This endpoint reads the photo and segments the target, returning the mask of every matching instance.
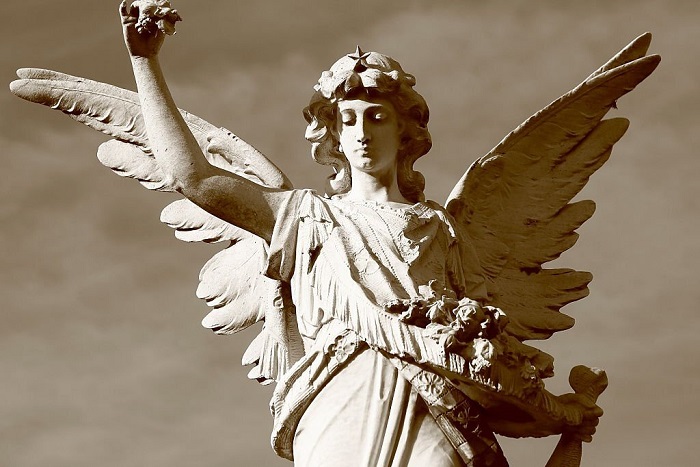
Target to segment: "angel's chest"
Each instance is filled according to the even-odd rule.
[[[345,249],[349,260],[359,269],[392,267],[396,269],[409,269],[415,281],[439,278],[444,272],[448,250],[449,236],[444,224],[436,212],[423,204],[419,204],[406,208],[398,209],[375,203],[351,206],[343,212],[344,219],[339,226],[338,239]]]

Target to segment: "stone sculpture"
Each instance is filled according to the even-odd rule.
[[[53,107],[115,139],[100,145],[98,159],[121,176],[135,178],[148,189],[179,192],[186,197],[167,206],[160,217],[182,240],[229,243],[203,267],[197,292],[213,309],[202,323],[218,334],[231,334],[264,320],[263,328],[243,356],[243,363],[254,365],[249,376],[263,383],[277,382],[271,405],[275,421],[272,442],[276,453],[301,465],[412,465],[455,466],[508,465],[493,433],[516,437],[564,434],[548,466],[579,465],[582,441],[590,441],[602,411],[594,402],[607,383],[603,371],[577,366],[570,375],[575,393],[556,396],[545,390],[543,380],[553,374],[552,358],[524,341],[544,338],[573,326],[573,319],[559,311],[563,305],[587,296],[590,273],[541,267],[575,244],[577,228],[594,213],[592,201],[569,203],[606,159],[629,125],[625,118],[602,119],[620,98],[648,76],[660,62],[657,55],[646,56],[651,35],[643,34],[574,89],[532,116],[468,169],[443,207],[423,197],[424,180],[412,164],[431,149],[427,104],[413,88],[416,79],[390,57],[356,48],[321,75],[305,114],[314,160],[333,167],[325,197],[308,190],[294,190],[289,180],[259,152],[230,132],[176,108],[158,65],[158,50],[180,17],[167,0],[143,1],[121,4],[121,16],[139,93],[44,69],[20,69],[10,89],[21,98]]]

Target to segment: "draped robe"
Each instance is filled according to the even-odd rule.
[[[465,465],[428,410],[425,403],[397,368],[395,360],[408,357],[411,361],[435,365],[461,373],[460,364],[435,343],[424,337],[420,328],[406,324],[385,310],[388,303],[420,296],[420,287],[429,283],[453,290],[460,297],[483,298],[486,292],[481,274],[463,270],[464,256],[475,254],[466,239],[458,239],[448,214],[437,203],[425,202],[402,206],[336,197],[327,199],[307,190],[291,191],[276,223],[270,244],[268,267],[268,276],[290,282],[297,323],[305,348],[305,356],[290,369],[278,384],[271,406],[275,420],[272,445],[281,456],[294,459],[299,466],[402,466],[409,465],[456,466]]]

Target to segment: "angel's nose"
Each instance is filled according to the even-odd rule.
[[[368,125],[364,124],[364,122],[358,122],[357,127],[357,141],[360,143],[368,143],[371,139],[371,133],[369,130]]]

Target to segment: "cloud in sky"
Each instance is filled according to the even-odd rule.
[[[612,384],[600,400],[606,412],[594,444],[585,447],[585,465],[691,465],[695,457],[688,446],[699,416],[697,337],[700,325],[694,314],[699,297],[695,269],[700,257],[698,207],[700,91],[697,79],[700,5],[684,1],[556,2],[373,2],[238,2],[181,0],[175,4],[185,19],[164,50],[164,66],[179,105],[238,134],[269,155],[299,187],[321,188],[327,171],[311,162],[301,112],[321,71],[357,45],[393,55],[416,79],[430,107],[434,149],[418,165],[427,177],[429,197],[442,201],[465,168],[529,115],[571,88],[636,35],[650,29],[655,35],[651,50],[663,54],[662,66],[640,88],[621,100],[618,114],[631,118],[632,126],[606,166],[593,177],[583,196],[598,202],[598,212],[581,230],[581,240],[558,264],[593,271],[592,295],[565,310],[578,320],[574,329],[542,345],[556,357],[558,375],[551,387],[565,392],[568,368],[580,362],[607,368]],[[267,443],[271,423],[265,406],[271,392],[245,380],[239,359],[253,333],[221,339],[198,327],[207,306],[193,298],[197,272],[216,248],[181,244],[158,220],[159,210],[173,198],[148,192],[102,169],[94,155],[102,136],[54,112],[23,102],[6,92],[0,95],[0,140],[3,156],[1,217],[3,324],[0,328],[0,411],[0,465],[288,465],[275,459]],[[11,1],[3,8],[10,19],[2,31],[0,71],[7,83],[21,65],[45,67],[133,88],[114,5],[86,0],[47,1]],[[513,466],[543,465],[556,440],[507,442],[506,449]]]

